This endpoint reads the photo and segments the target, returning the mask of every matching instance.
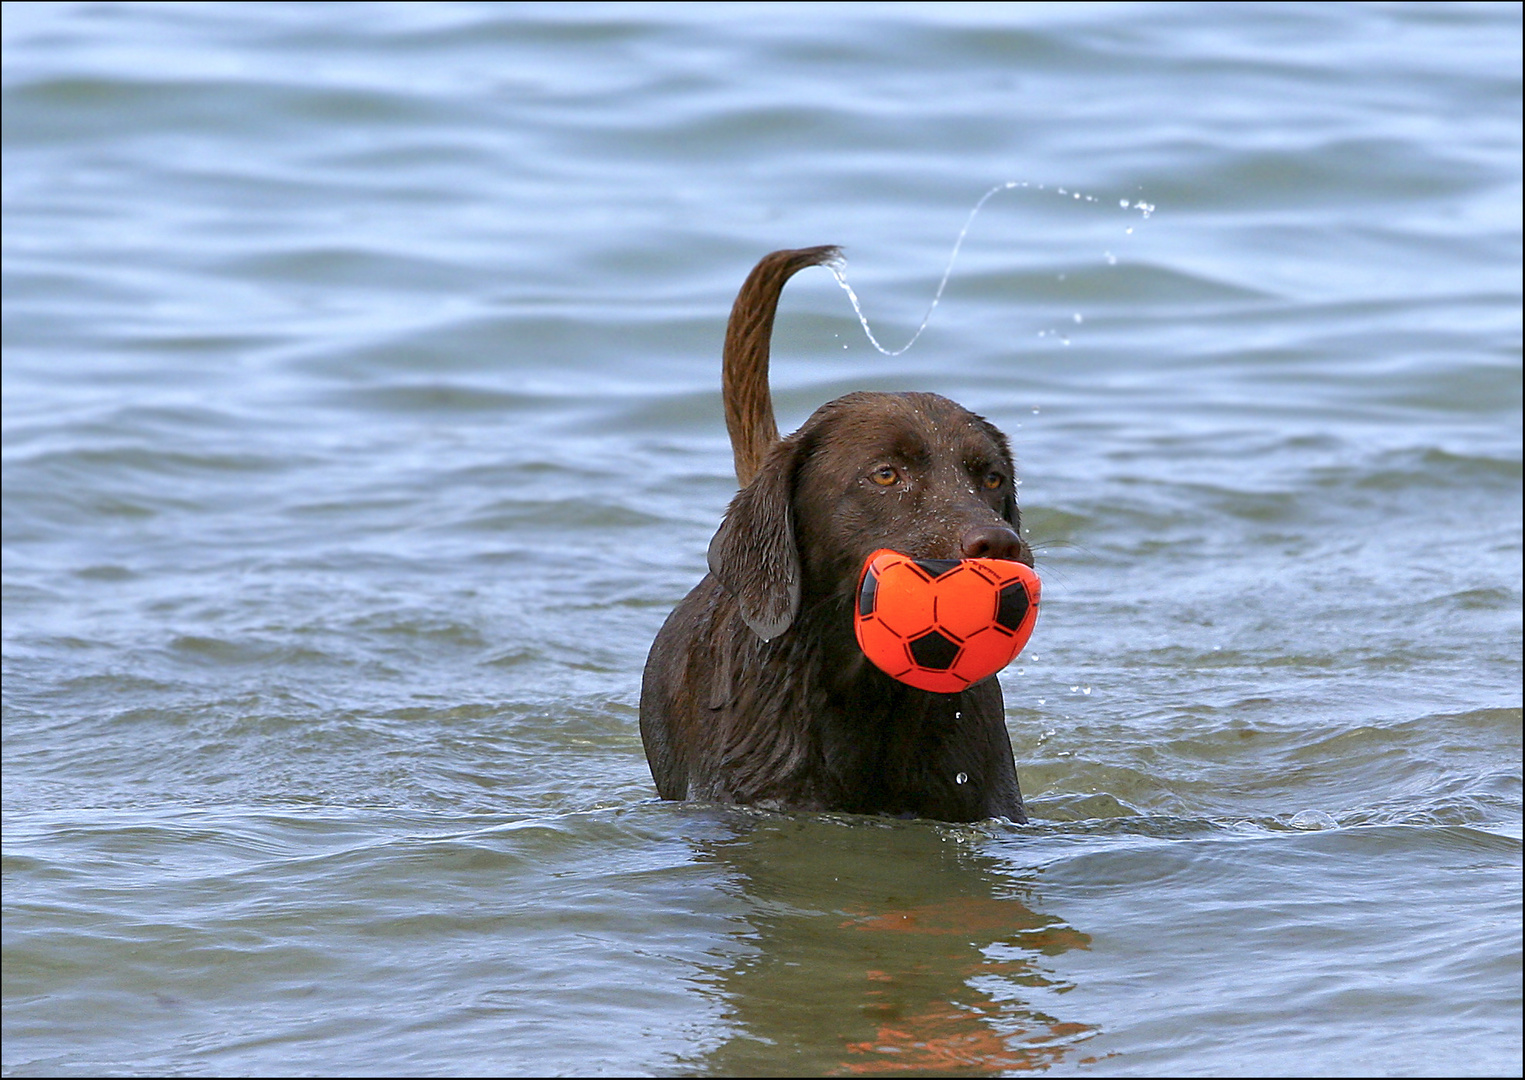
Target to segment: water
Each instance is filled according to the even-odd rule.
[[[1511,1074],[1521,1069],[1521,19],[1518,5],[902,7],[24,4],[4,14],[4,1071],[8,1073],[628,1074],[632,1073]],[[973,222],[932,322],[909,352],[881,356],[829,272],[804,273],[786,291],[774,362],[781,427],[848,389],[937,390],[988,416],[1014,438],[1046,605],[1028,652],[1003,674],[1010,732],[1034,824],[957,826],[658,803],[635,727],[644,653],[666,612],[694,584],[733,482],[719,403],[719,345],[730,300],[755,259],[772,248],[838,242],[874,333],[893,350],[916,331],[974,201],[1010,180]]]

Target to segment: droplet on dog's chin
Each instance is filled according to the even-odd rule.
[[[955,711],[955,720],[961,719],[962,714],[961,711]]]
[[[955,778],[956,784],[963,785],[967,783],[968,779],[967,773],[963,772],[959,772]]]

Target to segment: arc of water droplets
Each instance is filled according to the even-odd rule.
[[[969,213],[955,241],[944,273],[927,311],[918,328],[904,346],[896,350],[886,349],[875,337],[863,312],[858,298],[845,276],[846,259],[840,256],[826,265],[840,286],[847,294],[869,341],[882,354],[893,357],[901,355],[911,348],[926,328],[944,292],[963,242],[975,218],[988,200],[1001,191],[1031,186],[1026,181],[1007,181],[991,187],[976,203]],[[1091,202],[1098,202],[1098,198],[1056,187],[1056,193]],[[1140,200],[1135,205],[1146,219],[1155,207]],[[1121,200],[1122,207],[1128,208],[1128,200]],[[1041,191],[1045,185],[1037,185]]]

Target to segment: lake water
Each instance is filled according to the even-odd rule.
[[[170,5],[6,4],[4,11],[4,1073],[35,1074],[1518,1074],[1521,1067],[1521,11],[1519,5]],[[1028,651],[1000,676],[1031,823],[966,826],[661,803],[636,731],[640,671],[660,621],[704,572],[705,547],[735,486],[719,403],[719,349],[729,304],[752,262],[771,249],[838,242],[876,337],[894,349],[920,324],[971,205],[1005,182],[973,223],[931,325],[908,353],[879,354],[829,273],[803,273],[784,294],[773,377],[783,429],[849,389],[936,390],[989,417],[1013,437],[1046,606]]]

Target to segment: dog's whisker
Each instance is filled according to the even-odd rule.
[[[1055,549],[1080,551],[1086,554],[1094,555],[1095,553],[1087,546],[1071,540],[1054,538],[1046,540],[1028,540],[1029,545],[1035,552]]]

